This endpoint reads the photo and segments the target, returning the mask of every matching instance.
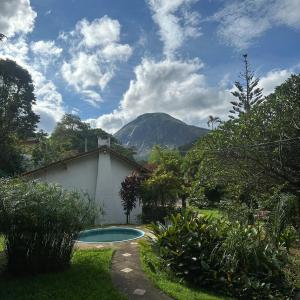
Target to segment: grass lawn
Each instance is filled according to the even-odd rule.
[[[4,249],[4,238],[1,234],[0,236],[0,251],[1,253]]]
[[[0,299],[11,300],[83,300],[122,300],[126,299],[115,290],[112,284],[109,272],[111,258],[113,253],[111,249],[103,250],[77,250],[72,260],[72,266],[64,272],[41,275],[33,277],[19,278],[11,279],[0,277]]]
[[[150,244],[146,241],[141,241],[139,245],[140,245],[140,251],[143,269],[144,271],[155,285],[156,286],[170,296],[177,300],[225,300],[225,299],[229,300],[229,298],[214,295],[197,289],[191,288],[180,282],[174,278],[172,278],[165,272],[159,268],[159,264],[158,259],[152,250]]]
[[[217,209],[200,209],[198,210],[201,215],[203,215],[215,217],[220,217],[221,215],[220,211]]]

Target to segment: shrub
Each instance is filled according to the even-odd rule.
[[[199,287],[218,289],[228,295],[250,299],[260,299],[276,297],[282,299],[292,294],[292,289],[284,270],[290,267],[289,255],[285,248],[277,247],[264,233],[262,228],[230,222],[205,216],[198,216],[190,212],[186,212],[182,215],[178,214],[170,217],[168,226],[159,224],[152,227],[156,238],[155,242],[159,249],[160,256],[163,262],[177,275]]]
[[[91,203],[82,198],[79,193],[67,191],[57,185],[53,185],[31,181],[27,182],[22,180],[6,180],[2,179],[0,183],[0,232],[4,234],[5,238],[5,249],[7,256],[7,271],[14,273],[32,273],[32,274],[63,269],[69,265],[72,254],[74,243],[80,230],[86,225],[91,223],[95,216],[95,210]]]

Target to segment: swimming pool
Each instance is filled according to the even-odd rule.
[[[140,230],[132,228],[118,227],[111,227],[107,228],[100,228],[89,230],[83,231],[80,233],[78,237],[77,242],[86,243],[97,243],[118,242],[134,240],[140,238],[144,236],[144,232]]]

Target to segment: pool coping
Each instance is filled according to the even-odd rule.
[[[111,226],[103,228],[95,228],[82,231],[78,234],[85,232],[89,232],[96,231],[100,229],[104,230],[106,229],[117,228],[134,230],[139,232],[140,234],[141,232],[141,236],[129,239],[118,241],[112,241],[94,242],[89,242],[77,240],[75,240],[76,243],[81,244],[106,244],[119,243],[126,242],[139,239],[140,238],[144,237],[145,233],[144,231],[133,227],[112,226]]]

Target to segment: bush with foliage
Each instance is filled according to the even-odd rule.
[[[121,201],[126,217],[126,223],[128,224],[130,220],[130,214],[132,210],[136,207],[136,204],[139,199],[140,195],[140,190],[142,179],[142,177],[138,174],[134,173],[129,176],[127,176],[121,184],[121,188],[119,193],[121,197]]]
[[[225,220],[202,216],[187,211],[183,214],[172,215],[166,222],[167,226],[161,224],[153,225],[153,231],[156,236],[155,243],[158,247],[161,259],[175,274],[200,287],[217,289],[227,295],[250,299],[265,299],[275,297],[282,299],[287,298],[292,294],[292,287],[288,277],[284,271],[292,266],[287,250],[283,246],[278,246],[270,240],[261,226],[246,226],[236,222],[231,223]]]
[[[5,237],[5,250],[7,257],[7,271],[14,273],[29,273],[33,274],[37,273],[60,270],[68,266],[73,252],[73,247],[78,234],[85,226],[92,223],[95,217],[95,209],[91,202],[84,200],[79,193],[67,191],[57,185],[53,185],[31,181],[2,179],[0,183],[0,231]]]

